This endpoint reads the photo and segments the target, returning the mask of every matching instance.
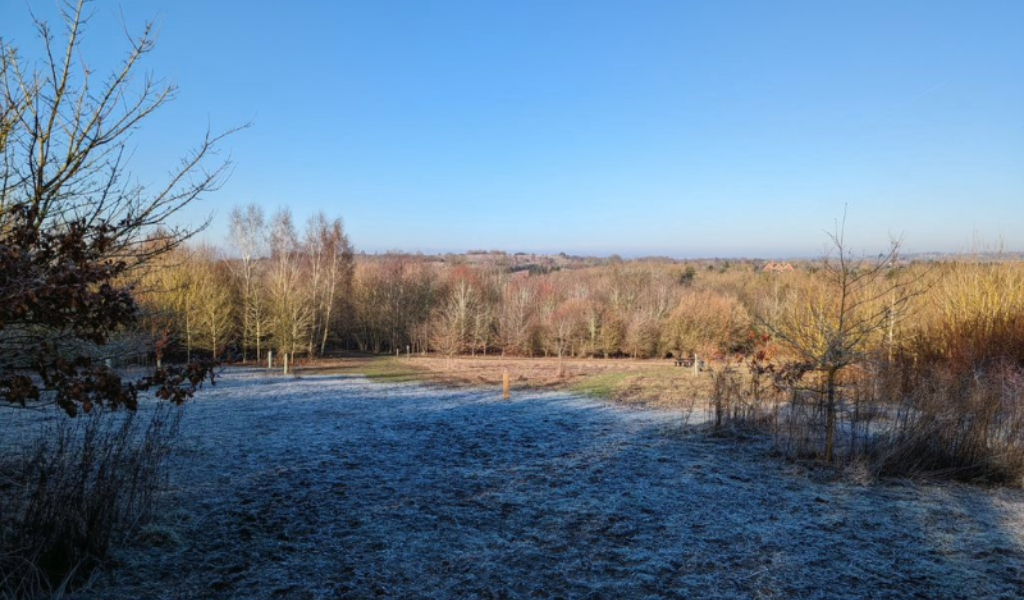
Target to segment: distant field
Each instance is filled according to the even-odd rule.
[[[361,357],[318,360],[300,364],[296,372],[300,374],[362,374],[375,381],[406,382],[410,381],[459,387],[477,387],[492,388],[500,394],[504,369],[509,371],[512,390],[561,390],[577,392],[625,403],[690,409],[707,397],[709,382],[706,374],[694,375],[692,368],[676,367],[672,360],[591,359],[564,359],[560,374],[558,358],[520,358],[489,356],[448,358],[431,355]]]

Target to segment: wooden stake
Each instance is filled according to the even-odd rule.
[[[507,368],[503,372],[503,400],[510,400],[510,381],[509,372]]]
[[[273,369],[273,354],[272,350],[268,350],[267,355],[267,364],[268,364],[267,368],[269,369]]]
[[[288,373],[288,358],[289,356],[286,352],[283,356],[284,374],[287,375]]]

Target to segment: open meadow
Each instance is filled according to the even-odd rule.
[[[259,369],[230,369],[198,400],[187,406],[166,492],[158,499],[156,517],[132,545],[114,550],[115,570],[102,573],[74,598],[713,598],[1018,598],[1024,591],[1024,494],[1014,489],[894,481],[872,484],[831,477],[830,471],[768,457],[763,439],[718,439],[684,423],[684,411],[613,404],[566,392],[526,391],[503,402],[498,388],[453,388],[375,381],[353,374],[286,377]]]

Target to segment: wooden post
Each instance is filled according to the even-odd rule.
[[[272,350],[268,350],[267,353],[267,366],[268,370],[273,368],[273,354]]]
[[[289,356],[287,352],[283,356],[283,372],[286,376],[288,373],[288,360]]]
[[[694,353],[694,357],[693,370],[694,375],[698,375],[700,372],[700,362],[697,353]]]
[[[507,368],[503,372],[503,400],[510,400],[510,381],[509,372]]]

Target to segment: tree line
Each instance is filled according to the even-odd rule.
[[[258,206],[244,206],[232,211],[229,248],[195,245],[179,247],[155,260],[138,285],[147,336],[186,356],[197,352],[222,356],[228,350],[247,360],[263,358],[268,350],[315,358],[341,350],[375,353],[423,353],[578,358],[658,358],[697,355],[719,359],[764,351],[773,357],[813,362],[826,354],[877,353],[887,358],[950,363],[959,369],[1000,359],[1024,360],[1024,326],[1016,284],[1022,273],[1021,262],[964,258],[943,263],[913,263],[893,253],[887,262],[857,260],[836,270],[840,255],[799,262],[791,272],[765,271],[763,261],[610,260],[548,271],[516,270],[501,260],[480,262],[394,253],[357,256],[340,220],[317,213],[299,232],[288,209],[267,218]],[[861,326],[837,341],[826,316],[840,310],[835,327]],[[838,277],[858,291],[854,299],[835,292]],[[854,339],[856,349],[841,347]]]
[[[322,211],[309,219],[300,233],[289,210],[281,209],[268,219],[260,207],[253,205],[234,209],[230,216],[231,257],[222,249],[206,244],[182,246],[153,260],[137,285],[137,295],[145,308],[142,329],[160,361],[167,353],[176,353],[190,360],[196,352],[218,358],[261,359],[268,350],[282,354],[319,356],[338,345],[350,314],[354,254],[340,218],[329,219]]]
[[[260,206],[250,205],[232,210],[229,249],[200,244],[181,247],[156,259],[136,287],[145,310],[144,337],[162,355],[173,352],[186,359],[196,354],[261,361],[268,351],[295,356],[319,357],[340,350],[380,353],[431,352],[448,356],[477,355],[646,358],[697,353],[718,355],[747,349],[754,339],[752,318],[738,298],[725,292],[694,284],[694,268],[666,262],[611,262],[602,266],[538,273],[528,270],[512,271],[506,264],[461,264],[457,259],[441,262],[427,257],[392,253],[374,256],[355,255],[340,218],[330,219],[318,212],[299,232],[286,208],[267,218]]]

